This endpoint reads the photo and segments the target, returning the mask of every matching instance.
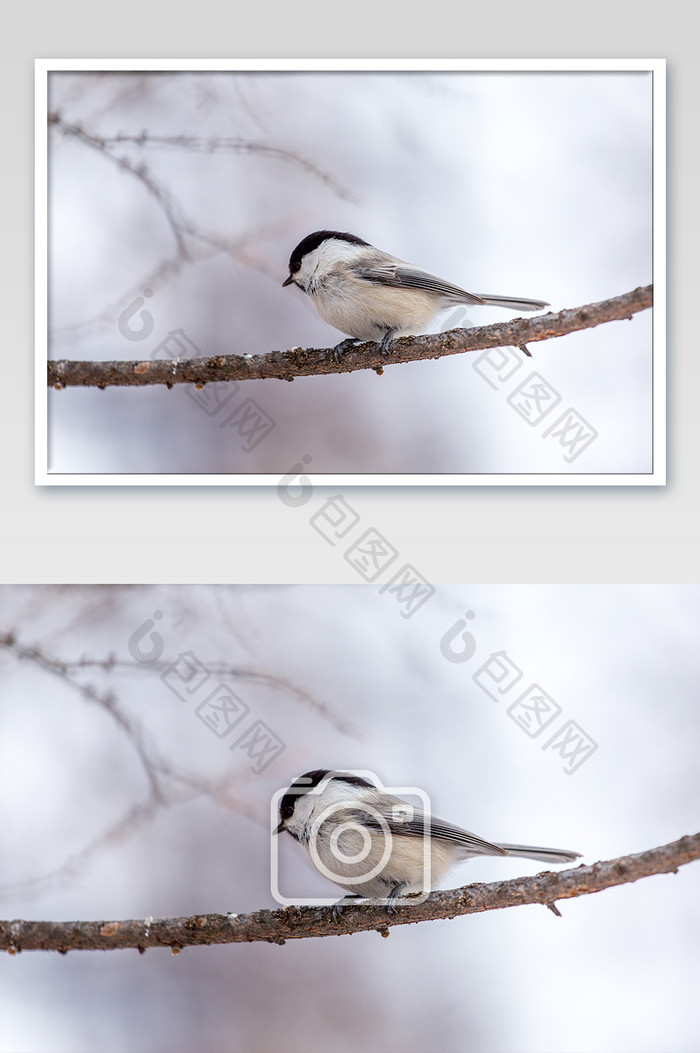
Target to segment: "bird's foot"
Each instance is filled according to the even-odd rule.
[[[395,914],[397,910],[397,901],[401,895],[402,891],[407,887],[406,883],[399,883],[394,886],[387,897],[387,913],[391,915]]]
[[[338,343],[332,350],[333,355],[336,363],[340,363],[342,357],[344,353],[361,341],[355,338],[346,338]]]
[[[330,909],[332,920],[336,923],[338,923],[342,914],[344,907],[350,903],[348,902],[362,898],[355,894],[348,894],[336,903],[332,905]]]
[[[387,330],[383,338],[380,343],[380,350],[383,356],[389,354],[389,348],[397,329],[392,328]]]

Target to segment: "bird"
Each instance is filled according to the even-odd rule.
[[[292,251],[289,261],[289,274],[281,286],[295,285],[308,295],[322,319],[351,338],[340,342],[334,350],[339,353],[357,341],[379,341],[381,353],[386,354],[394,337],[424,333],[441,310],[456,304],[496,306],[518,311],[538,311],[550,306],[547,301],[487,294],[473,294],[377,248],[352,233],[321,230],[306,235]]]
[[[399,896],[429,891],[455,864],[477,856],[519,857],[555,864],[572,862],[581,856],[574,850],[492,842],[416,807],[366,778],[367,774],[318,768],[299,776],[279,798],[279,823],[273,833],[286,831],[305,848],[317,870],[349,894],[380,901],[392,908]]]

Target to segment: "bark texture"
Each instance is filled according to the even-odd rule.
[[[337,922],[328,907],[289,907],[279,910],[261,910],[252,914],[204,914],[178,918],[133,920],[57,922],[37,921],[0,921],[0,949],[14,953],[31,950],[51,950],[65,953],[70,950],[106,950],[132,948],[170,947],[174,953],[187,946],[208,944],[266,942],[283,945],[287,940],[338,935],[374,930],[387,937],[391,926],[441,919],[526,904],[542,904],[558,915],[557,901],[593,893],[655,875],[676,872],[680,866],[700,858],[700,832],[660,847],[587,866],[487,884],[473,884],[456,889],[434,892],[423,903],[400,905],[391,916],[384,907],[357,905],[345,906]]]
[[[387,356],[380,354],[378,343],[368,342],[357,345],[336,358],[332,349],[293,349],[289,351],[274,351],[261,355],[222,355],[183,360],[162,358],[140,361],[82,361],[58,360],[48,362],[48,385],[57,389],[76,386],[88,387],[173,385],[187,383],[203,386],[207,383],[272,378],[291,381],[298,377],[351,372],[370,368],[381,374],[386,366],[505,346],[519,347],[529,356],[528,344],[561,336],[616,320],[631,319],[634,314],[652,306],[653,287],[649,285],[608,300],[558,312],[480,327],[453,330],[433,335],[400,338],[394,341]]]

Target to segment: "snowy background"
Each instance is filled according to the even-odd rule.
[[[558,310],[612,297],[651,281],[651,74],[635,73],[55,73],[50,74],[50,111],[61,119],[49,131],[49,354],[51,358],[122,359],[173,356],[162,348],[170,332],[181,330],[203,355],[334,345],[341,335],[321,321],[299,289],[281,289],[290,252],[304,235],[319,228],[347,230],[470,291],[541,298]],[[49,463],[52,473],[282,473],[304,454],[318,473],[648,473],[651,469],[651,311],[633,319],[536,345],[532,361],[514,353],[499,372],[473,354],[347,375],[204,388],[49,391]],[[535,371],[561,399],[546,417],[532,425],[506,400]],[[557,439],[544,433],[566,409],[574,409],[597,433],[597,438],[569,464]],[[128,142],[100,146],[94,138],[143,134],[236,140],[218,151]],[[252,449],[236,426],[236,412],[250,397],[275,426]],[[126,339],[118,321],[146,288],[153,330],[141,341]],[[496,308],[458,309],[439,318],[436,329],[506,320],[513,315]]]
[[[698,710],[700,591],[699,587],[499,586],[445,586],[407,621],[392,595],[371,587],[5,587],[0,590],[0,625],[15,641],[0,650],[1,709],[0,785],[3,819],[0,917],[56,920],[138,918],[271,908],[269,799],[299,773],[317,767],[371,768],[387,786],[415,785],[429,794],[436,813],[488,837],[579,849],[586,864],[659,845],[698,830]],[[168,951],[0,955],[0,1048],[8,1053],[84,1053],[307,1051],[312,1020],[313,1047],[337,1053],[540,1053],[695,1052],[700,1040],[694,1005],[700,941],[697,865],[560,904],[561,919],[538,905],[392,929],[388,940],[371,933],[270,946],[253,944]],[[599,748],[570,776],[556,751],[529,737],[506,712],[511,699],[494,703],[473,680],[493,652],[504,652],[523,674],[519,685],[539,684],[563,709],[555,727],[574,719]],[[228,683],[250,709],[242,727],[262,719],[285,747],[259,775],[242,747],[229,748],[239,730],[220,739],[195,713],[201,692],[183,702],[167,669],[184,652],[212,672],[207,684]],[[279,843],[286,878],[307,896],[331,891],[290,837]],[[518,876],[544,867],[527,861],[482,859],[455,869],[451,884]],[[470,611],[467,660],[448,661],[440,641]],[[131,730],[127,734],[100,700],[107,693]]]

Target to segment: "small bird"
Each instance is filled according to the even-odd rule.
[[[424,333],[440,310],[456,304],[491,305],[519,311],[538,311],[550,305],[546,301],[471,293],[380,250],[353,234],[327,230],[310,233],[294,248],[289,261],[289,274],[282,287],[295,284],[311,298],[321,318],[351,338],[337,345],[336,351],[344,350],[346,345],[360,341],[379,341],[382,353],[386,355],[393,337]]]
[[[430,891],[454,864],[478,855],[515,856],[556,864],[575,861],[581,853],[569,850],[490,842],[468,831],[437,818],[377,786],[363,776],[349,772],[321,769],[308,772],[296,779],[280,799],[278,834],[285,830],[306,848],[317,870],[351,895],[378,900],[392,908],[399,895]]]

